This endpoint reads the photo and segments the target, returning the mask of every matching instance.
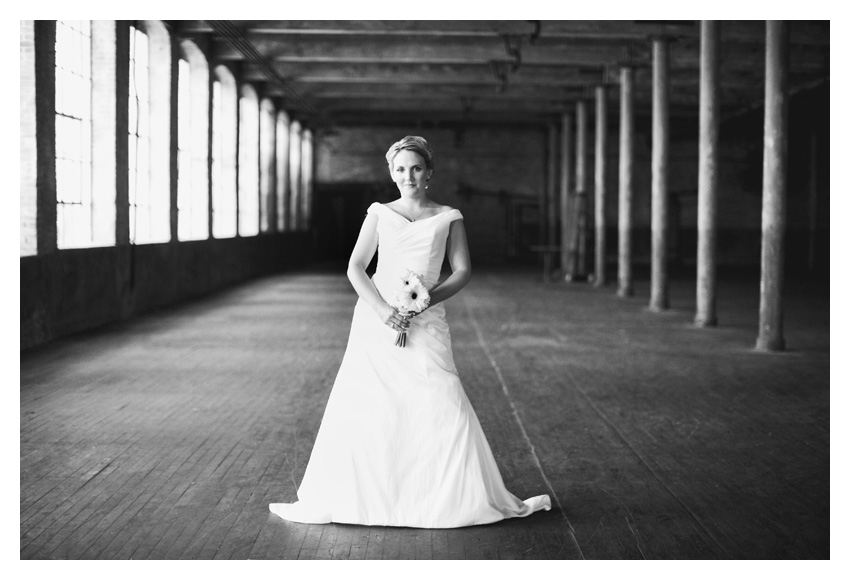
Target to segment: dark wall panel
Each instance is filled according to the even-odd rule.
[[[307,263],[312,259],[308,233],[288,233],[255,237],[118,247],[63,250],[47,255],[21,258],[21,350],[31,348],[63,336],[113,322],[202,295],[254,277],[270,274]]]

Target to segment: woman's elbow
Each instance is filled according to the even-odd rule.
[[[353,280],[354,277],[362,273],[365,273],[365,269],[362,264],[357,261],[353,260],[349,262],[346,274],[349,280]]]

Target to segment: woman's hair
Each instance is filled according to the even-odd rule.
[[[427,170],[434,170],[434,156],[430,146],[424,138],[417,136],[407,136],[392,145],[386,153],[386,159],[389,167],[392,169],[394,157],[403,150],[409,150],[419,155],[424,159]]]

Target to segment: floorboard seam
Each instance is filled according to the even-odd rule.
[[[511,409],[513,416],[519,427],[523,437],[530,450],[533,459],[540,473],[551,493],[570,531],[570,535],[581,558],[585,559],[574,530],[551,483],[545,473],[534,446],[527,433],[509,391],[508,387],[499,367],[484,339],[483,334],[466,297],[464,297],[464,303],[480,344],[492,366]]]
[[[641,463],[667,492],[680,504],[699,526],[702,531],[708,536],[724,556],[724,558],[731,558],[720,543],[707,528],[702,521],[678,495],[668,486],[643,457],[631,444],[608,417],[598,408],[580,386],[566,365],[563,366],[563,372],[575,389],[600,418],[617,436],[637,458]]]

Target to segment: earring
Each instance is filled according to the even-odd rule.
[[[425,187],[426,190],[430,188],[429,187],[427,184]]]

